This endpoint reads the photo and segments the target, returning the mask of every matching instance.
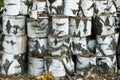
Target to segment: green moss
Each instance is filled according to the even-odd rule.
[[[3,1],[4,0],[0,0],[0,8],[4,6]]]

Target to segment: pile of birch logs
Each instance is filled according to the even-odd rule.
[[[27,43],[26,45],[27,40],[26,31],[25,33],[26,21],[26,17],[25,15],[27,14],[27,10],[26,11],[22,9],[27,9],[27,7],[26,5],[23,5],[26,0],[4,0],[4,4],[5,10],[2,15],[2,35],[3,33],[2,40],[2,44],[3,50],[0,51],[1,67],[1,73],[4,74],[9,75],[13,74],[24,73],[25,71],[25,57],[26,51],[27,49],[26,50]],[[25,8],[22,8],[23,7]]]
[[[99,1],[95,1],[94,15],[93,20],[93,27],[92,25],[94,32],[95,36],[96,35],[95,39],[96,37],[96,48],[95,46],[96,60],[97,70],[95,70],[99,73],[109,73],[113,71],[113,72],[117,73],[117,67],[116,52],[116,47],[115,47],[117,42],[116,41],[115,36],[118,40],[118,37],[119,33],[118,36],[116,32],[115,34],[115,29],[114,16],[116,16],[116,10],[115,5],[112,5],[115,3],[111,0],[106,0],[102,1],[98,0]]]
[[[29,0],[29,4],[30,3],[32,3],[32,5],[30,4],[29,11],[30,18],[27,19],[27,34],[29,39],[28,40],[28,74],[31,75],[37,76],[38,75],[44,72],[45,70],[45,66],[44,68],[45,64],[44,66],[45,62],[44,57],[47,52],[48,48],[47,37],[49,29],[48,24],[49,26],[49,18],[47,14],[47,5],[46,7],[47,3],[46,0],[38,0],[32,1],[34,0]]]
[[[120,0],[116,0],[116,8],[117,12],[116,10],[117,16],[115,16],[115,29],[116,33],[118,33],[119,35],[120,31]],[[118,43],[116,40],[117,44],[116,42],[116,54],[117,58],[118,68],[120,71],[120,38],[119,36]]]
[[[120,45],[119,41],[120,23],[120,0],[4,0],[5,9],[2,16],[3,17],[2,22],[2,32],[3,36],[0,35],[0,39],[3,40],[0,44],[2,45],[3,49],[0,53],[1,73],[9,75],[23,72],[25,67],[25,54],[27,50],[28,56],[28,74],[31,75],[36,76],[46,71],[50,72],[56,77],[63,77],[67,75],[72,75],[75,73],[78,75],[83,75],[95,73],[109,73],[113,70],[116,74],[119,66],[120,69]],[[28,37],[28,44],[27,42],[26,32]],[[117,60],[118,62],[118,68],[117,65]],[[28,45],[28,49],[26,48]],[[27,14],[27,19],[26,17]]]

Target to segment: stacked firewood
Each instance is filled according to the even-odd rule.
[[[69,16],[65,15],[64,16],[64,11],[63,11],[65,7],[64,6],[64,2],[65,4],[64,0],[52,0],[54,1],[49,0],[48,3],[49,4],[48,7],[50,8],[49,15],[50,17],[51,15],[51,28],[50,32],[48,36],[48,53],[46,57],[45,56],[46,60],[46,67],[45,67],[47,71],[51,72],[54,75],[52,76],[59,77],[63,77],[67,75],[75,73],[74,72],[74,64],[72,60],[71,49],[71,36],[69,34]]]
[[[117,16],[115,16],[115,29],[116,33],[118,33],[119,35],[120,31],[120,0],[116,0],[115,4],[116,2],[116,7],[117,11],[116,12]],[[118,41],[116,45],[116,54],[117,52],[116,57],[117,55],[118,68],[120,71],[120,38],[118,38]]]
[[[73,16],[71,14],[70,19],[70,34],[72,37],[72,54],[76,56],[75,58],[76,58],[75,62],[76,66],[75,69],[76,74],[79,74],[77,75],[81,74],[81,75],[94,73],[95,71],[96,62],[96,58],[95,54],[94,54],[88,50],[87,42],[87,40],[88,42],[87,37],[91,35],[92,23],[92,19],[94,7],[93,4],[94,4],[94,0],[76,0],[79,2],[75,2],[77,3],[72,5],[77,6],[78,6],[77,15]]]
[[[28,74],[31,75],[37,76],[38,75],[44,72],[45,70],[44,66],[45,62],[44,57],[47,52],[48,46],[47,41],[47,37],[49,29],[49,18],[47,12],[48,14],[47,9],[48,9],[46,5],[47,5],[47,4],[46,0],[29,0],[29,10],[28,10],[30,18],[27,19],[27,34],[29,39],[28,42]]]
[[[1,62],[1,74],[11,74],[20,73],[24,71],[24,61],[26,50],[28,50],[28,74],[31,75],[36,76],[46,71],[50,72],[56,77],[63,77],[67,75],[72,75],[75,73],[78,75],[83,75],[95,73],[106,73],[113,72],[117,73],[117,63],[116,54],[119,60],[119,44],[120,18],[119,20],[120,15],[120,11],[119,0],[4,0],[5,7],[2,18],[3,23],[2,34],[4,34],[3,38],[0,37],[3,42],[1,43],[3,47],[3,51],[0,51],[1,59],[0,64]],[[27,30],[28,43],[26,43],[27,39],[25,34]],[[28,44],[28,49],[26,49],[27,44]],[[26,20],[26,15],[28,15]]]
[[[1,63],[1,73],[4,74],[10,75],[13,74],[24,73],[25,69],[25,58],[27,37],[25,34],[26,21],[26,17],[25,16],[27,12],[28,11],[23,10],[22,6],[23,7],[25,8],[23,9],[27,9],[27,6],[22,4],[26,3],[25,2],[25,0],[4,0],[4,7],[5,7],[2,17],[2,35],[3,33],[2,40],[2,44],[3,50],[0,51]]]
[[[118,37],[116,33],[115,34],[115,29],[114,16],[116,16],[116,9],[113,1],[111,0],[103,0],[105,1],[96,0],[95,3],[94,13],[93,20],[93,29],[96,36],[96,45],[95,47],[96,51],[96,55],[97,71],[99,73],[110,73],[112,71],[115,73],[117,73],[117,67],[116,52],[116,46]]]

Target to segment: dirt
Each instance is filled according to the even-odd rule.
[[[36,77],[31,76],[26,74],[22,75],[21,74],[17,74],[9,76],[0,74],[0,80],[120,80],[120,75],[112,74],[95,74],[87,75],[81,76],[83,75],[75,76],[71,76],[67,75],[66,77],[60,78],[54,78],[54,77],[50,79],[46,78],[45,77],[40,75]]]

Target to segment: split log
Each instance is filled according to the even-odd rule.
[[[106,57],[104,56],[114,55],[116,53],[116,49],[115,36],[113,33],[112,35],[106,36],[97,36],[96,38],[97,42],[96,51],[96,55],[98,56],[102,56]]]
[[[74,37],[85,37],[91,35],[91,30],[92,24],[91,26],[92,21],[91,23],[91,18],[87,18],[75,17],[76,18],[72,17],[70,19],[70,35],[72,35]]]
[[[12,54],[1,51],[0,54],[0,55],[2,59],[1,62],[2,60],[1,69],[1,73],[7,75],[18,74],[26,72],[25,71],[25,54],[21,54],[17,55]]]
[[[86,37],[80,38],[82,37],[72,37],[72,54],[74,55],[78,54],[81,55],[88,50],[87,46],[87,42]]]
[[[110,13],[116,15],[115,12],[116,14],[116,9],[114,3],[114,1],[112,0],[107,1],[109,0],[95,0],[95,5],[94,12],[96,15],[100,15],[106,13]]]
[[[54,77],[63,77],[67,75],[65,74],[73,74],[74,70],[74,64],[71,57],[65,57],[67,58],[63,57],[47,57],[46,59],[46,63],[45,70],[46,70],[52,73]]]
[[[28,49],[29,55],[36,58],[37,57],[38,58],[42,58],[46,53],[48,49],[47,38],[29,38],[28,45]]]
[[[35,38],[43,37],[47,37],[48,31],[48,22],[49,24],[48,20],[49,22],[48,18],[41,17],[41,18],[36,20],[32,19],[28,19],[27,26],[28,37]]]
[[[82,17],[92,17],[93,15],[93,11],[94,13],[93,9],[94,11],[94,2],[96,1],[92,0],[80,0],[79,6],[79,10],[78,15]]]
[[[115,26],[114,22],[114,18],[112,14],[101,14],[103,15],[95,16],[93,19],[93,28],[95,32],[95,35],[109,35],[115,33],[115,29],[114,24]]]
[[[63,14],[67,16],[77,16],[79,10],[79,6],[80,0],[73,0],[75,1],[71,0],[64,0],[64,13]],[[84,7],[85,7],[85,6],[84,5]]]
[[[30,57],[29,55],[28,60],[28,74],[33,76],[37,76],[44,72],[45,71],[44,68],[44,59],[40,58],[38,58]]]
[[[3,42],[2,45],[4,49],[3,50],[8,53],[15,54],[25,53],[26,51],[27,42],[27,38],[26,35],[21,35],[23,36],[4,36]]]
[[[48,0],[48,4],[50,11],[49,10],[49,15],[63,15],[64,5],[64,0],[51,0],[53,1],[49,0]]]
[[[117,63],[116,56],[111,56],[107,57],[97,57],[97,62],[96,60],[97,64],[97,73],[99,73],[102,74],[100,73],[104,74],[108,74],[112,72],[115,73],[117,73]]]
[[[2,27],[3,31],[3,34],[8,35],[24,35],[25,33],[25,29],[26,23],[25,25],[26,20],[25,22],[26,19],[25,16],[13,16],[3,15],[3,29]]]
[[[52,32],[54,35],[61,36],[68,35],[69,33],[69,18],[66,16],[53,16],[52,19]]]
[[[84,75],[88,74],[89,75],[95,73],[96,73],[96,56],[95,55],[87,54],[87,56],[78,56],[77,54],[76,61],[76,73],[79,74]]]
[[[67,35],[62,37],[58,37],[50,34],[48,36],[48,51],[49,49],[48,55],[53,56],[64,56],[71,55],[71,50],[70,52],[71,48],[71,44],[70,46],[71,40],[69,35]]]

